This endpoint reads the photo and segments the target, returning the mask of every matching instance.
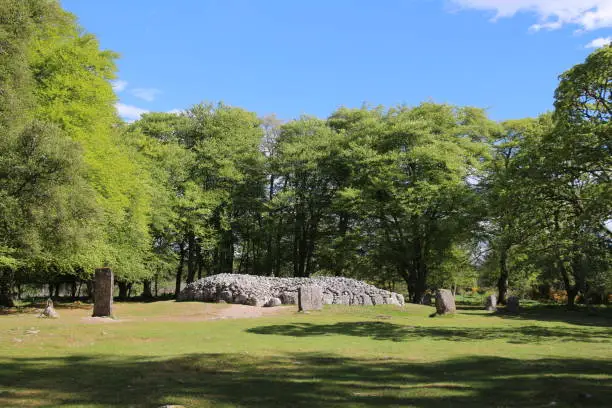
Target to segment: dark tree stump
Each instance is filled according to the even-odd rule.
[[[94,295],[94,304],[93,317],[108,317],[112,316],[113,290],[114,286],[112,269],[108,268],[100,268],[95,270]]]

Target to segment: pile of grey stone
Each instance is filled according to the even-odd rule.
[[[403,295],[381,289],[358,280],[341,277],[289,278],[270,277],[238,274],[218,274],[201,279],[186,286],[178,296],[178,300],[216,302],[223,301],[227,303],[242,304],[254,306],[277,306],[281,304],[298,304],[298,295],[300,287],[307,286],[315,286],[322,290],[322,304],[359,305],[371,305],[390,304],[400,306],[404,305]]]

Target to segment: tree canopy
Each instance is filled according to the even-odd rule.
[[[111,81],[115,78],[117,53],[101,49],[95,36],[84,31],[55,0],[0,0],[0,305],[11,305],[15,284],[89,280],[96,266],[112,266],[121,288],[140,281],[150,296],[152,279],[174,279],[175,291],[202,276],[225,272],[304,277],[320,274],[352,276],[385,286],[404,285],[411,301],[419,304],[428,290],[443,287],[495,286],[503,303],[510,292],[556,288],[566,290],[569,305],[577,299],[603,298],[612,290],[612,186],[611,182],[612,47],[603,47],[561,75],[553,111],[540,116],[495,123],[483,109],[426,102],[416,106],[340,108],[325,118],[305,116],[285,122],[221,103],[199,103],[180,113],[147,113],[131,124],[118,118]]]

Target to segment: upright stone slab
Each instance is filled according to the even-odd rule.
[[[506,306],[506,312],[514,314],[518,314],[520,310],[520,305],[519,298],[516,296],[511,296],[507,299]]]
[[[496,311],[497,309],[497,299],[496,295],[492,294],[493,295],[489,295],[486,299],[485,309],[488,311]]]
[[[112,269],[108,268],[100,268],[95,270],[94,291],[94,304],[93,317],[108,317],[112,316],[113,291],[114,285]]]
[[[435,303],[436,309],[436,313],[441,315],[442,314],[451,314],[456,312],[456,308],[455,301],[454,297],[451,291],[446,289],[441,289],[436,292]]]
[[[50,318],[59,318],[59,314],[55,311],[52,299],[50,298],[49,298],[46,303],[46,307],[42,313],[41,316],[42,316]]]
[[[317,286],[311,285],[301,286],[298,292],[298,299],[299,311],[317,310],[321,310],[323,306],[323,292],[321,288]]]

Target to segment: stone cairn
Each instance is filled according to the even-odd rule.
[[[364,282],[353,279],[341,277],[291,278],[268,277],[251,275],[233,274],[218,274],[201,279],[186,286],[179,294],[178,300],[185,301],[199,301],[214,302],[223,301],[227,303],[242,304],[254,306],[277,306],[281,304],[298,304],[300,288],[306,286],[316,286],[322,291],[322,304],[361,305],[371,305],[390,304],[400,306],[404,305],[403,295],[377,288]]]
[[[436,313],[440,315],[447,314],[452,314],[456,312],[456,306],[454,297],[451,291],[446,289],[441,289],[436,291],[435,302],[436,309]]]

